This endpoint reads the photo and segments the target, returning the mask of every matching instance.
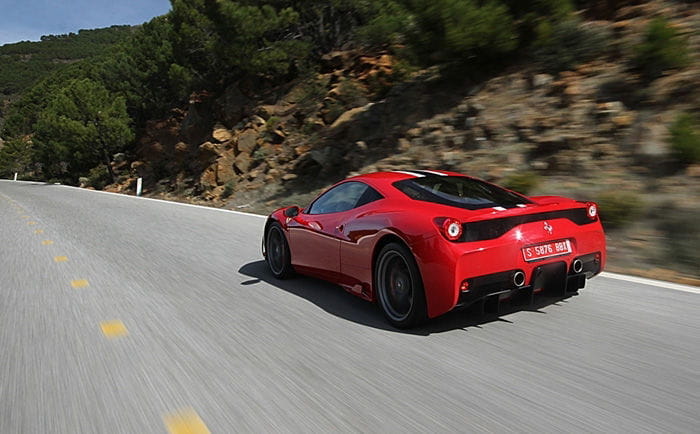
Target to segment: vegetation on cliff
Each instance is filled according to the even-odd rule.
[[[141,128],[146,121],[166,114],[172,107],[182,104],[193,91],[222,92],[232,82],[247,81],[256,89],[271,87],[316,70],[322,55],[337,49],[363,46],[369,51],[384,49],[395,51],[406,63],[419,66],[440,65],[468,65],[473,74],[479,75],[513,62],[515,53],[535,44],[545,46],[556,34],[541,29],[557,28],[560,21],[569,19],[575,5],[568,0],[541,0],[526,3],[508,0],[475,1],[471,0],[303,0],[253,0],[241,1],[173,0],[171,12],[144,25],[116,47],[89,61],[75,63],[46,78],[24,93],[21,99],[11,106],[1,136],[9,139],[30,136],[38,132],[39,116],[75,80],[89,79],[107,89],[106,99],[124,98],[133,129]],[[47,140],[24,140],[26,147],[25,158],[44,163],[50,154],[56,162],[41,165],[41,176],[74,183],[90,169],[78,156],[83,152],[55,152]],[[116,42],[124,29],[114,27],[110,33],[82,31],[80,35],[93,36],[92,42]],[[32,54],[57,51],[63,37],[47,37]],[[5,53],[21,56],[32,46],[23,43],[2,47]],[[85,44],[81,42],[73,45],[58,57],[74,60]],[[130,143],[113,143],[111,149],[128,152]],[[0,160],[0,175],[7,175],[12,164]],[[23,90],[27,83],[17,84],[15,91]],[[16,73],[0,74],[11,79]]]
[[[128,38],[135,29],[130,26],[113,26],[108,28],[91,30],[81,30],[77,33],[73,33],[62,35],[49,35],[41,37],[41,42],[31,42],[27,41],[9,44],[0,46],[0,100],[22,93],[41,79],[66,65],[104,53],[111,46]]]

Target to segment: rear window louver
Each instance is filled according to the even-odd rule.
[[[588,218],[586,208],[574,209],[516,216],[466,223],[463,224],[463,236],[459,241],[464,242],[479,241],[495,239],[501,236],[515,227],[527,223],[565,218],[578,225],[583,225],[591,223],[595,221]]]

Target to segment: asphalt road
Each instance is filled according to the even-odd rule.
[[[0,181],[0,434],[25,433],[458,432],[699,432],[700,424],[700,293],[598,276],[577,296],[564,299],[542,299],[535,307],[512,310],[499,317],[479,317],[468,311],[451,313],[410,334],[387,327],[378,309],[330,284],[304,277],[278,283],[269,274],[259,252],[263,218],[61,186]]]

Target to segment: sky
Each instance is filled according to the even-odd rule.
[[[93,29],[125,24],[133,25],[148,22],[151,18],[167,13],[171,7],[170,0],[11,0],[0,0],[0,45],[26,40],[35,41],[39,40],[42,35],[76,33],[81,29]]]

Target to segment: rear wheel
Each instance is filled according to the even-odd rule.
[[[378,256],[375,265],[375,286],[379,304],[387,320],[397,328],[408,328],[418,325],[426,320],[427,316],[424,290],[419,270],[414,258],[409,249],[400,243],[390,243],[383,247]]]
[[[291,263],[290,251],[282,228],[279,223],[275,222],[269,226],[265,239],[266,255],[266,261],[273,275],[279,279],[283,279],[293,274],[293,269]]]

